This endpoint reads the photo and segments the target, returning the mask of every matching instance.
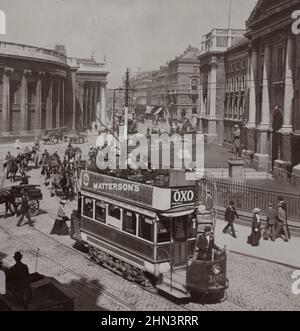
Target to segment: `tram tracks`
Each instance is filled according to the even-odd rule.
[[[74,277],[100,293],[106,295],[112,300],[120,305],[121,310],[139,311],[138,307],[134,304],[129,303],[126,299],[122,299],[121,297],[114,294],[93,282],[86,279],[83,280],[83,275],[71,268],[63,264],[53,257],[52,257],[44,250],[39,249],[39,255],[58,267],[61,273],[65,273],[67,272],[73,275]],[[94,264],[87,254],[65,244],[40,230],[36,228],[32,230],[37,232],[42,236],[56,243],[56,248],[60,250],[64,249],[69,251],[70,253],[79,255],[89,262]],[[190,302],[192,303],[183,304],[179,305],[173,302],[173,307],[180,308],[180,311],[187,312],[193,312],[205,310],[206,311],[220,311],[220,306],[208,305],[203,306],[197,303]],[[15,235],[2,226],[0,226],[0,229],[9,236],[29,247],[26,253],[35,258],[38,247],[31,241],[26,240],[19,235]],[[246,307],[238,303],[234,300],[227,298],[226,302],[223,302],[223,310],[250,310]],[[141,285],[134,283],[135,286],[151,295],[159,297],[164,300],[170,302],[168,299],[162,298],[154,287],[144,287]],[[123,278],[117,274],[117,277]]]

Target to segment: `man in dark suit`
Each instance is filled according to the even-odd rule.
[[[14,253],[14,258],[16,262],[15,265],[10,268],[7,274],[7,281],[8,289],[11,290],[15,297],[18,302],[19,303],[26,307],[27,303],[30,298],[31,293],[30,286],[30,277],[29,270],[27,265],[21,262],[23,255],[19,252]]]
[[[213,249],[220,251],[220,249],[214,242],[214,238],[211,232],[211,228],[212,227],[208,226],[204,228],[204,234],[201,234],[198,238],[196,245],[198,249],[197,261],[198,260],[207,261],[211,261],[213,257]]]
[[[234,206],[234,202],[232,201],[230,201],[230,205],[227,208],[225,212],[225,221],[228,222],[228,223],[223,230],[223,233],[225,233],[228,231],[229,227],[231,228],[232,236],[235,238],[237,238],[235,233],[235,229],[234,228],[233,223],[235,219],[235,216],[238,220],[239,218],[239,217],[236,210]]]

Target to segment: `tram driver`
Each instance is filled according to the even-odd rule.
[[[213,250],[217,250],[219,252],[223,251],[215,244],[213,235],[212,230],[210,226],[206,226],[204,229],[204,233],[199,236],[197,240],[196,247],[197,250],[198,248],[197,260],[206,261],[212,261],[213,259]]]

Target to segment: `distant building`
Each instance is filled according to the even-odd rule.
[[[200,109],[201,125],[204,133],[205,133],[207,142],[212,143],[223,144],[224,138],[224,103],[226,91],[225,58],[225,52],[228,48],[241,41],[246,30],[236,29],[213,29],[211,32],[202,37],[201,46],[201,53],[198,57],[200,64]]]

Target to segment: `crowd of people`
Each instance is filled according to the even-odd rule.
[[[269,203],[266,218],[266,226],[263,228],[262,221],[261,211],[258,207],[253,210],[253,214],[251,228],[251,233],[247,239],[247,243],[253,246],[258,246],[262,236],[264,240],[270,240],[275,241],[277,238],[282,237],[286,243],[290,238],[290,233],[287,218],[287,207],[286,203],[282,197],[279,197],[277,206],[278,207],[274,208],[273,203]],[[234,221],[239,218],[235,205],[234,201],[231,201],[229,205],[225,211],[225,220],[227,224],[223,230],[223,233],[226,234],[230,227],[231,233],[234,238],[237,238],[236,233],[234,226]]]

